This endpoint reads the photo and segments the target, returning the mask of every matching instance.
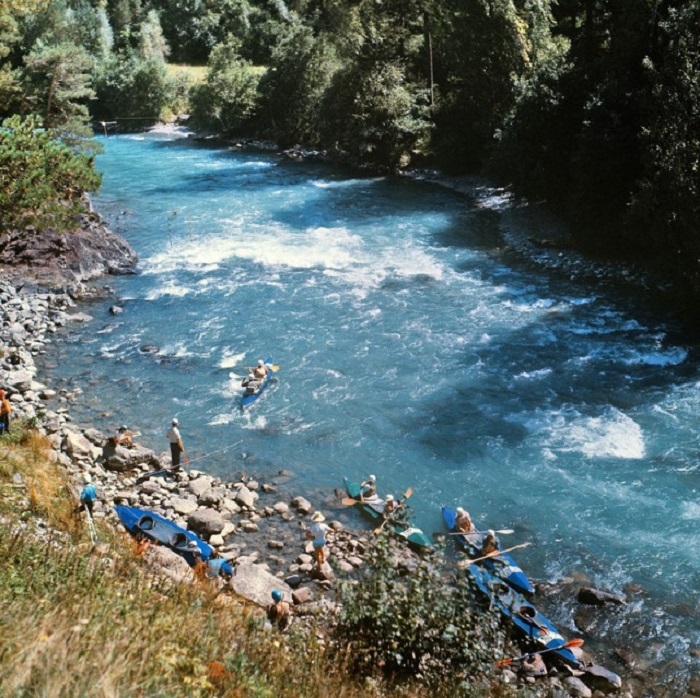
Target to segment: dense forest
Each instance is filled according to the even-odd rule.
[[[389,171],[418,166],[436,167],[451,173],[484,173],[534,201],[543,201],[569,221],[581,246],[626,258],[652,261],[689,291],[700,292],[698,168],[700,157],[700,3],[674,0],[286,0],[5,0],[0,7],[0,118],[31,115],[68,148],[84,148],[89,127],[135,129],[187,112],[194,129],[227,136],[272,138],[284,147],[296,145],[327,150],[358,164]],[[0,177],[8,178],[8,158],[12,158],[11,127],[0,135]],[[17,206],[17,200],[0,203],[0,215]],[[88,168],[86,190],[96,183]]]

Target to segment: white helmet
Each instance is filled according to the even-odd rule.
[[[370,480],[368,481],[374,482],[372,483],[376,482],[376,476],[373,474],[371,474],[368,479]]]
[[[391,494],[387,494],[389,495],[386,495],[385,501],[388,502],[394,501],[394,496]]]
[[[258,366],[264,366],[264,362],[261,358],[259,361],[258,359]]]
[[[491,537],[495,537],[495,533],[494,530],[490,529],[487,531],[487,535]]]
[[[177,418],[173,418],[172,423],[175,427],[176,426],[179,424],[179,420]]]
[[[465,514],[465,510],[461,507],[457,507],[456,512],[461,515]]]
[[[83,476],[83,480],[85,484],[89,484],[92,482],[92,478],[90,474],[88,473],[84,473]]]

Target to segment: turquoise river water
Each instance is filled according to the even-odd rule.
[[[225,477],[247,472],[261,478],[285,468],[294,473],[293,487],[323,507],[345,475],[355,480],[375,472],[382,493],[415,489],[411,502],[416,521],[427,532],[442,531],[439,505],[466,505],[480,526],[516,529],[504,544],[533,543],[517,553],[518,562],[536,580],[578,577],[607,590],[628,595],[629,605],[610,612],[598,631],[614,645],[632,648],[653,666],[689,668],[690,650],[700,645],[699,467],[700,381],[698,342],[648,302],[645,292],[565,252],[551,265],[537,263],[512,244],[529,217],[508,198],[475,185],[461,192],[417,180],[364,176],[325,164],[291,161],[271,152],[248,152],[198,144],[170,133],[108,137],[97,163],[105,178],[95,206],[140,255],[137,275],[106,280],[116,297],[81,308],[96,318],[85,326],[72,326],[51,350],[44,367],[54,386],[83,389],[71,410],[77,420],[111,430],[123,421],[141,432],[143,444],[163,452],[167,425],[177,415],[193,467]],[[268,355],[281,366],[276,382],[246,414],[239,411],[240,381],[247,366]],[[566,636],[573,635],[573,601],[547,610]],[[107,313],[115,302],[125,309],[121,315]]]

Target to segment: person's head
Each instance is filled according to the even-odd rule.
[[[275,602],[279,602],[282,601],[283,597],[282,593],[278,590],[274,589],[271,594],[272,598]]]
[[[387,494],[385,500],[388,503],[393,503],[395,500],[394,496],[391,494]]]
[[[493,538],[495,537],[495,533],[494,530],[490,529],[487,532],[487,534],[488,536]]]
[[[172,423],[173,426],[177,426],[179,424],[179,420],[177,418],[173,418]]]
[[[376,481],[376,476],[373,474],[371,474],[368,479],[373,483],[377,482]]]
[[[92,478],[90,474],[91,473],[84,473],[83,476],[83,480],[84,484],[88,485],[88,484],[92,483]]]
[[[461,507],[457,507],[456,511],[458,515],[462,516],[463,515],[465,514],[465,510]]]
[[[315,523],[319,523],[325,521],[325,517],[320,511],[316,511],[312,516],[311,520]]]
[[[263,367],[264,366],[264,362],[261,358],[260,360],[258,360],[257,364],[259,367]]]
[[[125,425],[123,425],[119,427],[119,432],[124,432],[128,430],[128,427]]]

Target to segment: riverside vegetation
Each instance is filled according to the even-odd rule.
[[[413,576],[401,578],[388,538],[380,537],[371,557],[371,571],[362,585],[347,583],[342,592],[343,609],[336,625],[294,631],[283,637],[268,630],[261,612],[222,594],[206,578],[191,586],[147,574],[132,539],[97,521],[101,544],[93,549],[68,487],[69,477],[65,467],[49,458],[52,442],[26,421],[0,440],[0,599],[5,610],[0,617],[0,688],[4,696],[327,696],[419,696],[428,688],[433,696],[524,696],[537,694],[504,686],[494,676],[494,647],[504,642],[495,616],[474,610],[472,591],[466,583],[448,588],[432,566],[419,563]]]
[[[268,137],[284,148],[296,145],[323,150],[384,172],[426,166],[458,173],[487,173],[532,200],[543,201],[567,218],[579,245],[656,267],[676,285],[690,312],[697,311],[700,288],[697,175],[700,152],[700,116],[697,109],[700,5],[652,0],[441,0],[360,0],[350,3],[333,0],[214,0],[210,2],[151,0],[6,0],[0,7],[0,118],[37,114],[50,134],[72,144],[95,129],[137,129],[176,114],[189,113],[194,128],[228,137]],[[168,60],[205,69],[204,77],[190,70],[168,69]]]

